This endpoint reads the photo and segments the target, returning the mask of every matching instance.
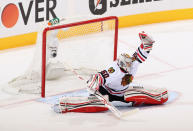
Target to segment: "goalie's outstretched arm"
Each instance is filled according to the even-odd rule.
[[[149,54],[152,49],[153,46],[154,45],[152,44],[156,42],[152,39],[153,38],[144,32],[141,33],[139,33],[139,36],[142,43],[141,44],[137,49],[133,55],[137,60],[138,62],[143,63],[147,58]]]

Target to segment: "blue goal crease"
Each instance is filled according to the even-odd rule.
[[[62,94],[49,97],[37,99],[38,102],[41,102],[49,104],[57,104],[60,98],[70,96],[74,97],[77,96],[75,97],[82,96],[89,96],[89,94],[87,90],[85,89],[81,89],[83,90],[80,90],[72,92],[67,92]]]
[[[62,94],[49,97],[37,99],[38,103],[39,102],[50,104],[58,104],[60,98],[70,96],[74,97],[77,96],[75,97],[80,96],[89,96],[89,94],[87,90],[85,89],[81,89],[83,90],[80,90],[72,92],[67,92]],[[174,91],[168,91],[168,101],[164,104],[168,104],[174,101],[179,97],[179,93],[178,93]]]

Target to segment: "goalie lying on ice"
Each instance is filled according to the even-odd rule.
[[[89,80],[88,79],[87,84],[89,91],[93,94],[88,97],[65,97],[60,99],[59,104],[55,105],[54,108],[55,111],[64,113],[67,112],[96,112],[109,110],[101,100],[100,100],[94,95],[96,91],[100,92],[103,96],[108,97],[109,102],[115,101],[119,101],[128,103],[132,103],[133,106],[138,106],[144,104],[161,104],[165,103],[168,99],[168,95],[167,90],[162,88],[156,89],[155,88],[151,89],[146,89],[140,86],[134,86],[132,83],[134,77],[138,68],[138,66],[146,60],[150,52],[155,41],[148,35],[144,32],[138,34],[142,42],[133,55],[131,56],[125,53],[120,55],[118,59],[115,61],[108,67],[104,70],[91,76]]]

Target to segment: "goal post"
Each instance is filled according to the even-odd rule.
[[[49,95],[60,94],[63,92],[66,92],[84,88],[86,84],[76,78],[77,77],[71,72],[72,67],[78,74],[89,80],[90,75],[97,72],[103,70],[106,66],[117,58],[118,24],[118,18],[115,16],[108,16],[110,17],[96,18],[84,18],[86,17],[77,18],[53,19],[56,20],[48,23],[41,23],[38,27],[38,35],[36,43],[34,52],[30,52],[33,54],[33,58],[26,71],[8,82],[3,89],[5,92],[17,94],[19,93],[30,94],[41,94],[41,97],[45,97],[45,94]]]
[[[104,29],[103,24],[103,22],[108,21],[113,21],[114,23],[114,38],[111,39],[114,39],[114,43],[113,58],[111,59],[116,60],[117,58],[117,53],[118,31],[118,18],[115,16],[109,16],[111,17],[107,17],[94,19],[83,21],[72,23],[61,25],[50,27],[45,28],[43,31],[42,48],[42,73],[41,90],[41,96],[44,97],[45,97],[45,93],[46,79],[46,45],[47,41],[46,36],[47,32],[50,31],[54,30],[67,28],[79,26],[91,24],[93,24],[94,27],[94,23],[102,23],[101,26],[100,32],[101,30],[101,33]],[[86,34],[88,34],[91,32],[87,31]]]

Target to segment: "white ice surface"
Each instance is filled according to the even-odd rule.
[[[145,31],[152,35],[156,42],[150,55],[146,62],[140,65],[135,81],[136,82],[141,84],[167,88],[170,92],[174,92],[177,94],[173,100],[164,105],[143,108],[137,113],[129,117],[127,121],[118,120],[113,116],[111,112],[95,113],[76,113],[56,114],[51,108],[51,104],[42,102],[39,95],[34,95],[20,94],[18,95],[10,94],[0,91],[0,131],[78,131],[100,131],[104,130],[113,131],[127,131],[125,130],[135,131],[193,131],[193,62],[193,39],[192,41],[193,33],[193,20],[187,20],[185,21],[181,21],[133,27],[119,30],[119,44],[118,53],[128,51],[131,55],[139,45],[138,31]],[[0,85],[2,85],[11,79],[24,72],[28,67],[33,55],[34,46],[0,52]],[[82,81],[73,76],[70,80],[64,82],[69,83],[70,87],[72,82],[74,83],[79,87],[83,86]],[[54,89],[48,91],[48,96],[54,96]],[[68,90],[61,89],[61,94]],[[174,96],[171,94],[170,99]]]

